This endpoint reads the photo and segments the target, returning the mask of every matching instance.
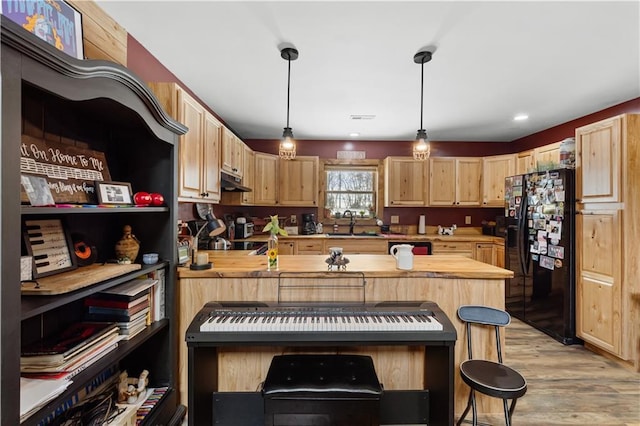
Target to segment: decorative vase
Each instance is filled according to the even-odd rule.
[[[275,233],[271,233],[268,240],[268,248],[267,252],[268,264],[268,271],[278,270],[278,239]]]
[[[120,240],[116,243],[115,247],[115,251],[116,257],[119,263],[133,263],[137,257],[139,251],[140,245],[139,241],[132,233],[132,229],[130,225],[125,225],[123,229],[124,234]]]

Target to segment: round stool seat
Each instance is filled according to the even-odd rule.
[[[506,365],[490,361],[473,359],[464,361],[460,364],[461,376],[465,383],[474,389],[484,394],[503,399],[513,399],[521,397],[526,393],[527,387],[526,381],[520,373]]]

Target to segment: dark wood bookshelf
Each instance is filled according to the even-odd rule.
[[[0,96],[2,109],[0,156],[0,177],[3,187],[0,197],[0,250],[2,254],[0,266],[0,312],[2,316],[0,339],[0,424],[20,424],[20,348],[37,338],[53,335],[67,325],[82,318],[85,297],[159,270],[164,271],[165,317],[152,323],[129,341],[121,341],[115,350],[106,354],[73,377],[70,387],[24,421],[22,425],[35,425],[111,366],[137,375],[142,369],[149,369],[149,387],[167,386],[171,389],[149,415],[155,424],[170,424],[185,411],[179,404],[174,390],[177,377],[177,331],[174,323],[177,250],[177,173],[178,137],[188,129],[169,117],[144,82],[121,65],[101,60],[79,60],[69,56],[25,30],[5,16],[0,16],[1,28]],[[165,199],[165,206],[32,207],[21,203],[21,145],[24,136],[58,141],[104,153],[113,181],[130,183],[133,191],[161,192]],[[153,265],[142,265],[141,269],[108,278],[67,293],[52,295],[22,295],[20,278],[20,255],[26,255],[22,232],[25,218],[30,220],[61,219],[68,232],[79,232],[95,245],[100,264],[114,258],[114,245],[121,238],[123,225],[130,225],[141,242],[140,253],[158,252],[162,261]]]

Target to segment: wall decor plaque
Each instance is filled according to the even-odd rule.
[[[56,204],[64,203],[97,204],[97,199],[95,189],[95,181],[110,181],[111,178],[104,153],[65,143],[45,140],[26,135],[22,135],[20,170],[22,174],[40,176],[45,179]],[[21,195],[21,201],[25,203],[30,202],[25,191]]]

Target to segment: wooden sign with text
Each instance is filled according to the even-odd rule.
[[[46,179],[54,200],[56,204],[65,203],[96,204],[97,200],[94,181],[107,181],[111,180],[104,153],[60,142],[49,141],[22,134],[20,168],[21,174],[40,176]],[[20,201],[28,203],[29,199],[23,189]]]

